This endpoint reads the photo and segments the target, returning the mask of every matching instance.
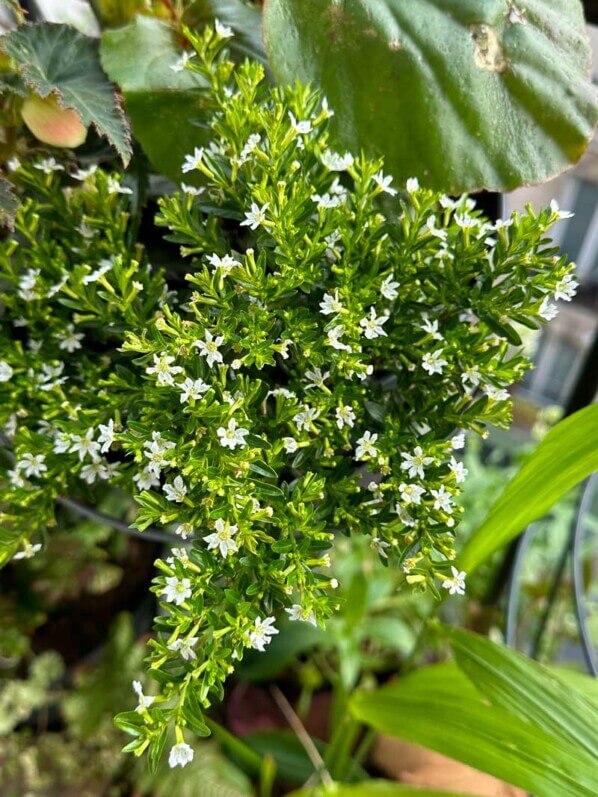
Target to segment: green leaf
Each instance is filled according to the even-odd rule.
[[[368,780],[364,783],[350,784],[335,784],[333,790],[328,790],[324,787],[308,788],[291,793],[288,797],[326,797],[330,795],[337,797],[370,797],[370,795],[382,795],[386,797],[466,797],[468,796],[455,792],[439,791],[407,786],[387,781]]]
[[[268,0],[264,14],[265,41],[272,69],[281,82],[310,81],[323,90],[336,114],[332,121],[336,147],[385,158],[385,169],[401,182],[414,175],[428,187],[454,193],[484,188],[503,192],[527,183],[543,182],[579,160],[592,135],[598,112],[595,93],[590,82],[590,52],[580,0],[565,0],[516,2],[515,7],[525,9],[525,24],[515,23],[506,0],[350,0],[338,4],[323,0]]]
[[[125,106],[132,123],[133,133],[156,170],[178,183],[182,179],[181,167],[184,157],[196,147],[206,143],[207,133],[201,126],[201,90],[205,83],[199,75],[186,69],[176,72],[170,68],[181,58],[182,48],[176,41],[169,25],[159,20],[141,15],[124,27],[105,31],[102,36],[101,45],[102,65],[110,77],[121,87],[125,100]],[[193,182],[196,178],[190,173],[186,182]]]
[[[526,717],[558,738],[565,739],[586,750],[590,755],[598,757],[598,727],[595,707],[577,690],[556,677],[554,673],[523,655],[504,646],[496,644],[479,635],[460,630],[446,629],[445,633],[448,637],[458,665],[480,692],[495,705],[522,717]]]
[[[193,30],[213,23],[216,18],[222,23],[232,28],[235,35],[229,40],[228,45],[233,53],[266,63],[266,58],[262,38],[262,15],[259,7],[249,5],[241,0],[194,0],[185,11],[182,22]]]
[[[0,224],[12,227],[19,202],[12,185],[7,179],[0,175]]]
[[[441,665],[426,668],[370,693],[358,692],[351,698],[350,709],[356,718],[379,731],[422,745],[514,784],[540,797],[590,797],[598,792],[598,774],[593,757],[567,740],[555,737],[526,717],[521,717],[488,703],[463,675]]]
[[[461,567],[469,573],[496,551],[515,537],[531,523],[546,514],[569,490],[598,469],[598,404],[593,404],[572,415],[559,423],[548,433],[507,486],[490,510],[482,525],[471,535],[460,556]]]
[[[45,97],[55,94],[61,107],[75,109],[86,126],[93,124],[99,133],[107,138],[118,152],[124,164],[128,163],[132,152],[128,127],[113,87],[102,70],[99,59],[98,42],[67,25],[46,23],[23,25],[2,37],[1,44],[3,50],[15,60],[21,76],[25,82],[38,96]]]

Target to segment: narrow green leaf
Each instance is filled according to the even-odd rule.
[[[545,515],[569,490],[598,469],[598,403],[583,409],[562,421],[549,432],[505,489],[491,509],[481,526],[471,535],[460,556],[460,566],[470,573],[490,556],[524,530],[529,524]]]
[[[45,97],[55,94],[61,107],[74,109],[79,114],[84,125],[93,124],[100,135],[105,136],[117,150],[124,164],[128,163],[132,152],[128,126],[113,87],[102,70],[100,63],[98,42],[67,25],[47,23],[24,25],[2,36],[1,47],[15,62],[24,81],[38,96]]]
[[[590,141],[597,118],[596,96],[590,80],[590,51],[580,0],[529,0],[512,4],[524,16],[518,17],[505,0],[345,0],[341,3],[324,0],[267,0],[264,13],[265,42],[272,69],[282,83],[290,83],[298,78],[322,88],[336,114],[332,122],[336,148],[385,157],[385,167],[400,183],[413,176],[429,187],[456,194],[485,187],[502,192],[527,183],[543,182],[578,160]]]
[[[293,792],[289,797],[335,797],[370,797],[370,795],[382,795],[386,797],[475,797],[475,795],[464,795],[460,793],[424,789],[381,780],[368,780],[362,783],[352,784],[334,784],[333,788],[328,790],[324,787],[308,788]]]
[[[556,677],[554,673],[523,655],[504,646],[496,644],[479,635],[456,629],[445,629],[458,665],[482,694],[495,705],[521,717],[527,717],[530,721],[559,738],[567,739],[598,758],[598,726],[596,709],[582,694]]]

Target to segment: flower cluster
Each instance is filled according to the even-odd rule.
[[[161,200],[158,221],[188,260],[187,288],[181,288],[177,263],[166,276],[152,269],[135,237],[127,188],[117,175],[47,163],[17,167],[14,177],[30,194],[18,213],[15,237],[0,250],[0,277],[4,281],[0,389],[6,453],[11,463],[3,473],[3,559],[35,553],[32,537],[54,523],[56,498],[75,495],[91,503],[114,485],[131,493],[138,505],[135,527],[164,526],[186,543],[158,561],[154,588],[164,608],[151,643],[151,671],[161,690],[150,698],[140,692],[137,710],[120,715],[119,724],[135,737],[128,749],[158,758],[171,726],[178,741],[169,754],[172,767],[192,759],[181,730],[208,733],[202,715],[247,649],[263,651],[277,633],[276,618],[285,610],[289,621],[323,622],[334,611],[336,581],[328,574],[328,550],[337,534],[367,534],[381,559],[403,569],[407,585],[462,594],[466,576],[451,565],[459,511],[454,500],[467,473],[458,457],[466,431],[483,434],[486,426],[510,423],[509,388],[529,366],[519,351],[518,325],[537,327],[554,314],[554,299],[570,299],[574,288],[569,266],[547,242],[546,231],[560,214],[555,208],[490,224],[467,196],[452,200],[408,182],[404,189],[382,172],[382,163],[331,149],[326,127],[332,112],[321,95],[302,87],[272,88],[265,83],[262,67],[249,61],[236,69],[223,52],[229,30],[188,35],[195,49],[171,67],[201,72],[207,86],[201,107],[209,116],[210,139],[186,158],[180,172],[195,183]]]

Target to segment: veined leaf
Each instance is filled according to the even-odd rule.
[[[545,437],[507,486],[489,512],[483,523],[472,535],[466,544],[460,556],[460,566],[469,573],[495,552],[525,529],[529,524],[545,515],[558,500],[598,468],[598,404],[594,404],[581,410],[557,424]]]
[[[598,113],[596,95],[589,79],[590,52],[580,0],[519,0],[512,4],[499,0],[345,0],[341,3],[325,0],[267,0],[263,26],[271,67],[281,82],[309,81],[323,90],[336,114],[332,122],[336,146],[385,158],[385,169],[401,182],[416,176],[427,187],[455,193],[483,188],[504,192],[526,183],[543,182],[579,160],[592,135]]]
[[[589,797],[598,793],[598,774],[594,758],[584,750],[562,738],[557,738],[531,721],[506,711],[499,706],[490,705],[467,679],[453,668],[437,665],[419,671],[370,693],[358,692],[351,698],[350,707],[355,717],[377,730],[427,747],[525,789],[539,797]]]
[[[132,152],[128,127],[114,89],[101,68],[97,40],[84,35],[68,25],[47,23],[23,25],[2,37],[0,46],[16,63],[22,78],[32,91],[41,97],[55,96],[62,107],[76,110],[85,126],[93,124],[101,135],[105,136],[117,150],[124,164],[128,163]]]

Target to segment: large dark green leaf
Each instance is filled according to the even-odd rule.
[[[505,489],[491,509],[483,523],[470,537],[460,557],[461,567],[469,572],[524,530],[527,525],[545,515],[560,498],[598,468],[598,403],[583,409],[562,421],[549,432]]]
[[[171,68],[181,57],[182,49],[169,25],[159,20],[139,15],[127,26],[103,32],[101,47],[102,64],[109,76],[120,86],[125,98],[125,106],[131,121],[134,135],[157,170],[178,183],[182,179],[181,166],[185,155],[206,142],[206,131],[202,128],[200,111],[202,79],[190,70],[175,71]],[[194,175],[190,173],[187,182],[194,182]]]
[[[594,758],[582,749],[565,739],[556,737],[534,722],[532,717],[520,717],[488,702],[463,675],[452,668],[437,664],[403,678],[372,693],[362,692],[353,696],[349,705],[355,717],[379,731],[422,745],[521,787],[539,797],[590,797],[598,792],[598,774]]]
[[[517,0],[511,5],[505,0],[391,0],[269,0],[265,7],[265,42],[274,73],[285,83],[299,78],[322,88],[336,114],[333,127],[338,148],[363,149],[371,156],[385,156],[386,169],[400,181],[415,175],[427,186],[454,193],[485,187],[502,191],[527,183],[544,181],[578,160],[590,140],[597,116],[596,96],[589,80],[590,53],[580,0]],[[524,24],[518,24],[517,10],[522,11]]]
[[[2,37],[1,46],[6,53],[15,60],[21,76],[34,93],[42,97],[55,95],[62,107],[75,109],[86,126],[91,124],[114,145],[125,165],[129,162],[131,151],[130,137],[127,124],[114,89],[101,68],[97,40],[86,36],[69,26],[60,24],[42,23],[33,25],[23,25]]]

